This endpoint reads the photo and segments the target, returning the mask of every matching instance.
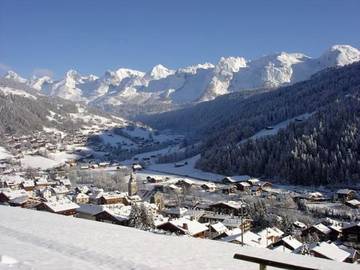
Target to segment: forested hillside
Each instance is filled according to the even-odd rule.
[[[262,93],[246,97],[235,94],[220,97],[213,101],[200,104],[195,107],[142,118],[145,122],[158,128],[172,128],[178,126],[181,131],[192,131],[194,137],[203,141],[203,149],[202,157],[197,166],[205,170],[227,174],[246,174],[284,179],[291,182],[300,184],[322,184],[349,181],[358,181],[359,159],[358,117],[360,81],[360,62],[340,68],[333,68],[316,74],[309,80],[290,86],[282,87],[275,91]],[[315,113],[307,121],[291,124],[287,129],[282,131],[276,136],[259,139],[255,141],[250,140],[242,144],[238,143],[265,128],[305,113]]]
[[[280,131],[277,135],[249,141],[235,145],[212,147],[204,152],[200,161],[197,165],[201,169],[229,174],[244,174],[277,178],[295,184],[313,185],[332,184],[341,182],[352,183],[360,183],[360,87],[353,89],[353,94],[347,96],[336,102],[321,109],[305,122],[291,124],[285,129]]]

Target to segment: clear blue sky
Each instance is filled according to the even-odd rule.
[[[263,55],[281,51],[296,52],[304,52],[311,56],[317,56],[332,44],[348,44],[360,48],[360,0],[269,0],[257,1],[223,0],[219,1],[205,0],[135,0],[131,1],[87,0],[0,0],[0,73],[9,67],[24,76],[30,76],[34,73],[40,74],[49,72],[60,78],[67,69],[73,68],[84,74],[90,73],[101,75],[107,69],[127,67],[146,71],[156,64],[161,63],[169,67],[174,68],[207,61],[215,63],[222,56],[243,56],[250,59]]]

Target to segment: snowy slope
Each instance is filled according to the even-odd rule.
[[[259,256],[316,268],[317,269],[358,269],[358,266],[298,255],[287,254],[264,249],[251,248],[217,241],[194,239],[194,238],[159,235],[130,228],[87,220],[30,210],[0,206],[0,269],[35,269],[40,270],[47,269],[137,269],[141,270],[150,269],[168,270],[185,269],[189,270],[196,269],[237,269],[244,269],[253,270],[258,269],[258,265],[233,259],[235,253]]]
[[[176,105],[181,105],[213,99],[220,95],[226,94],[230,92],[263,88],[273,88],[307,79],[315,73],[329,67],[346,65],[360,60],[360,50],[347,45],[334,45],[317,58],[312,58],[301,53],[289,53],[283,52],[258,58],[249,61],[242,57],[222,57],[216,65],[210,63],[198,64],[176,70],[169,69],[160,64],[155,66],[147,72],[143,72],[124,68],[113,71],[109,70],[99,77],[92,75],[85,76],[73,70],[68,71],[63,79],[55,81],[48,77],[35,78],[28,80],[22,78],[14,72],[9,72],[6,77],[22,83],[26,83],[48,95],[57,96],[74,101],[81,101],[110,110],[116,111],[113,107],[128,106],[140,106],[136,111],[159,111],[171,108]]]

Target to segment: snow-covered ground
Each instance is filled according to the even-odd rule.
[[[222,175],[213,173],[205,172],[201,170],[195,168],[195,163],[199,160],[200,156],[201,155],[197,155],[195,156],[187,159],[176,163],[181,164],[185,164],[186,161],[188,163],[187,164],[183,166],[179,167],[175,167],[174,163],[157,164],[153,164],[149,166],[149,169],[161,172],[168,173],[185,176],[192,177],[200,179],[212,181],[216,182],[220,181],[225,177]]]
[[[239,142],[241,143],[245,142],[250,139],[254,139],[253,140],[268,136],[276,135],[279,131],[279,130],[284,129],[291,123],[296,121],[296,119],[302,120],[303,121],[309,118],[313,113],[304,113],[306,114],[299,115],[293,118],[286,120],[275,125],[270,128],[272,129],[264,129],[258,132],[249,138],[245,139]]]
[[[19,161],[21,161],[21,165],[25,168],[39,168],[44,170],[56,167],[65,164],[66,161],[79,158],[79,156],[74,154],[69,154],[65,152],[55,152],[57,153],[52,153],[47,156],[49,157],[45,157],[37,155],[24,155],[24,157]]]
[[[0,159],[6,159],[11,157],[12,156],[5,148],[0,146]]]
[[[24,157],[20,160],[21,162],[22,167],[27,168],[39,168],[44,170],[58,166],[60,163],[56,161],[42,156],[34,155],[24,155]]]
[[[185,269],[189,270],[196,269],[221,270],[219,269],[236,270],[242,269],[251,270],[258,269],[258,265],[251,263],[233,259],[235,253],[257,256],[319,269],[335,270],[340,269],[358,269],[358,266],[305,256],[289,254],[262,249],[241,246],[217,241],[196,239],[195,238],[159,235],[121,226],[64,216],[38,211],[0,206],[0,270],[29,269],[45,270],[52,269],[75,269],[79,270],[104,269],[134,269],[145,270],[149,269],[168,270]]]

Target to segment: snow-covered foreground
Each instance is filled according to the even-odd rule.
[[[258,265],[233,259],[234,252],[265,257],[312,267],[319,269],[358,269],[358,267],[326,260],[275,252],[269,250],[246,247],[216,241],[195,239],[194,238],[160,235],[125,227],[37,211],[0,206],[0,269],[35,269],[39,270],[46,269],[142,269],[169,269],[173,270],[180,269],[218,269],[237,270],[242,269],[247,270],[258,269]]]

